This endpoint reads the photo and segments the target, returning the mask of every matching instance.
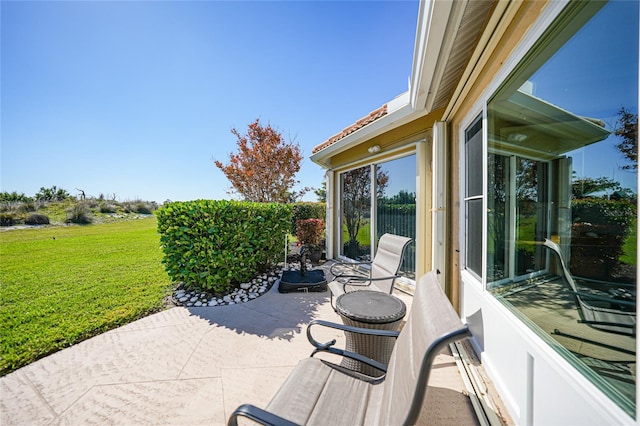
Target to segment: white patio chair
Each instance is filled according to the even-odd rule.
[[[347,292],[362,290],[370,290],[379,291],[391,294],[395,284],[395,280],[399,277],[398,272],[402,262],[406,248],[412,239],[407,237],[386,233],[380,238],[375,256],[372,262],[337,262],[331,266],[330,273],[334,276],[334,280],[328,284],[332,295],[332,306],[334,306],[333,299]],[[364,265],[370,266],[366,275],[360,272],[357,268]]]

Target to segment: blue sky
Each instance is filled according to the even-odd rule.
[[[93,196],[115,194],[120,201],[139,198],[154,201],[228,198],[229,182],[213,163],[214,158],[226,163],[236,148],[232,126],[243,132],[256,117],[280,130],[287,139],[296,138],[305,157],[298,179],[301,186],[320,187],[325,172],[308,159],[313,147],[406,90],[411,70],[418,5],[418,1],[232,2],[1,2],[1,30],[1,190],[34,195],[40,187],[59,186],[77,195],[76,187]],[[310,194],[304,199],[315,200],[315,195]]]
[[[618,125],[618,112],[622,106],[633,113],[638,113],[638,63],[639,59],[638,40],[638,25],[639,2],[618,1],[608,3],[531,77],[535,87],[535,95],[575,114],[600,120],[605,124],[605,128],[613,132]],[[566,155],[573,157],[573,168],[578,178],[589,177],[608,177],[637,193],[638,187],[638,172],[621,170],[621,166],[629,164],[615,146],[622,140],[612,133],[606,140],[578,149]]]

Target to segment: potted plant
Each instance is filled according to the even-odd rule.
[[[296,236],[301,245],[304,246],[313,265],[317,265],[322,255],[324,248],[320,243],[323,237],[325,226],[324,220],[318,219],[301,219],[296,221]]]

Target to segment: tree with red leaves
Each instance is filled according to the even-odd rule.
[[[225,175],[231,183],[233,188],[231,193],[239,193],[246,201],[259,202],[290,202],[303,195],[305,190],[298,193],[293,192],[292,188],[298,183],[294,177],[301,167],[302,155],[299,145],[294,141],[286,142],[280,133],[269,125],[265,127],[261,125],[258,118],[253,123],[249,125],[247,134],[243,135],[234,128],[230,131],[237,137],[238,154],[230,154],[230,161],[226,165],[215,159],[215,164]]]

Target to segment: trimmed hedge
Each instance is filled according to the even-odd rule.
[[[317,202],[301,202],[293,204],[293,208],[290,234],[297,235],[297,229],[296,225],[298,220],[315,219],[319,219],[326,220],[326,204]]]
[[[288,204],[242,202],[222,200],[198,200],[186,202],[174,202],[167,204],[156,212],[161,244],[164,254],[163,262],[170,277],[175,281],[181,281],[190,286],[220,293],[227,292],[240,283],[245,282],[259,273],[265,272],[282,257],[284,235],[291,229],[292,206]]]

